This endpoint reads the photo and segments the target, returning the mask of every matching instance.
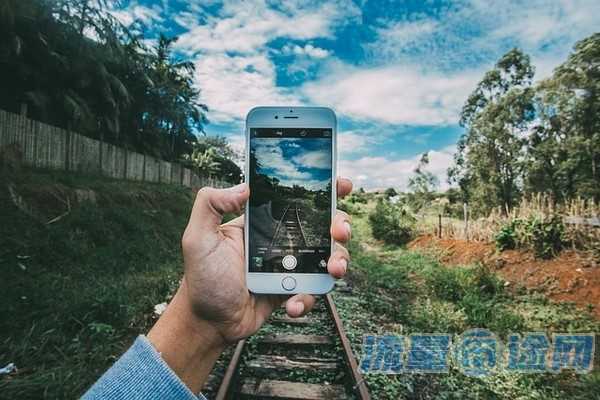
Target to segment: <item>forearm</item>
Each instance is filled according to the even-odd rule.
[[[200,320],[193,314],[188,301],[188,295],[184,280],[168,307],[147,335],[148,339],[160,354],[162,358],[193,393],[198,393],[201,389],[215,363],[225,346],[223,339],[211,324]]]

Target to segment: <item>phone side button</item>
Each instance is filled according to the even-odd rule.
[[[296,280],[292,277],[288,276],[283,278],[281,283],[283,288],[284,289],[288,291],[294,290],[296,287]]]

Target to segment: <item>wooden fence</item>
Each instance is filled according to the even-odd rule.
[[[24,116],[0,110],[0,149],[10,145],[17,145],[22,153],[22,163],[32,167],[57,169],[78,172],[98,173],[112,178],[152,182],[178,184],[196,188],[206,186],[223,187],[230,186],[227,182],[199,177],[190,170],[179,164],[169,162],[146,155],[134,152],[63,129],[42,123],[28,118]]]

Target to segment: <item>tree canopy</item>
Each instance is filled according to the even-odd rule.
[[[448,171],[449,181],[459,185],[464,200],[468,201],[482,212],[498,206],[508,210],[514,206],[521,196],[536,193],[548,193],[558,202],[578,196],[600,201],[600,34],[595,34],[577,43],[567,61],[555,69],[551,77],[533,85],[534,68],[528,56],[518,49],[512,49],[501,58],[493,69],[487,72],[463,106],[460,123],[467,129],[458,143],[453,165]]]
[[[159,37],[156,44],[148,46],[137,29],[129,29],[118,22],[108,11],[104,0],[3,0],[0,6],[0,108],[16,112],[26,103],[30,117],[154,156],[175,160],[190,152],[205,124],[207,107],[199,102],[199,92],[193,81],[194,64],[174,57],[172,47],[177,38]]]

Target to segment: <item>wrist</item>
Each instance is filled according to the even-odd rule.
[[[193,312],[184,280],[166,310],[147,335],[148,339],[161,355],[163,359],[169,366],[190,389],[194,393],[198,393],[217,359],[225,347],[226,343],[219,331],[212,323],[198,318]]]

